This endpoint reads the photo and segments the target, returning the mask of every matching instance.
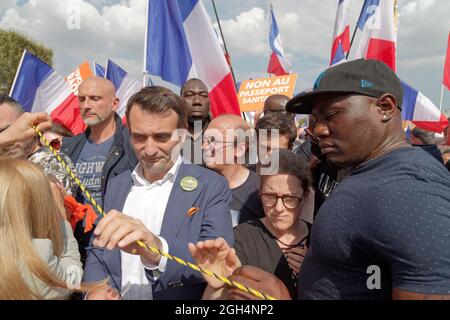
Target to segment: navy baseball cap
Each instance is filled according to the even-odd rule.
[[[397,107],[401,110],[403,94],[403,90],[399,79],[393,70],[381,61],[369,59],[359,59],[347,62],[329,68],[320,74],[316,80],[313,89],[308,91],[304,91],[292,98],[286,105],[286,110],[291,113],[308,114],[312,113],[313,103],[314,99],[323,94],[329,93],[358,94],[378,98],[384,94],[389,93],[395,96],[397,101]]]

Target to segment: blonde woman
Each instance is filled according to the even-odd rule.
[[[0,159],[0,268],[1,272],[0,281],[0,299],[65,299],[70,295],[74,288],[79,287],[82,276],[82,267],[77,243],[73,235],[72,230],[62,206],[54,200],[58,195],[57,188],[51,186],[45,173],[37,166],[24,160]]]

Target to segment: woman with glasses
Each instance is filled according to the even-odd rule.
[[[229,277],[235,269],[241,265],[252,265],[274,274],[286,285],[292,297],[296,297],[297,292],[296,288],[301,265],[309,243],[310,224],[301,219],[301,214],[310,184],[310,176],[308,166],[305,160],[292,152],[285,150],[277,150],[272,152],[269,164],[259,166],[258,171],[261,175],[261,200],[266,217],[238,225],[234,230],[235,240],[233,248],[229,247],[223,239],[210,240],[188,245],[191,253],[199,266],[223,276]],[[205,276],[208,286],[204,294],[203,299],[219,299],[225,297],[226,286],[221,281]]]

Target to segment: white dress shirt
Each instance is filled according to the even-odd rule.
[[[132,173],[132,178],[134,183],[126,199],[125,204],[123,209],[123,213],[129,216],[142,221],[148,230],[149,230],[161,240],[162,244],[162,250],[167,253],[169,250],[166,240],[158,236],[160,233],[165,211],[169,197],[182,161],[181,157],[178,157],[177,161],[161,180],[156,181],[152,183],[143,177],[143,169],[139,163]],[[139,255],[134,255],[121,251],[122,289],[122,299],[152,299],[152,290],[145,273],[145,269],[153,270],[153,275],[156,279],[164,271],[167,263],[167,258],[162,257],[158,266],[153,266],[145,264],[141,259]]]

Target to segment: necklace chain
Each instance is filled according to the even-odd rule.
[[[373,158],[367,160],[363,162],[358,165],[353,169],[350,171],[348,175],[349,175],[355,171],[359,169],[365,165],[369,162],[373,160],[377,159],[382,156],[391,151],[393,150],[388,150],[388,151],[381,154]],[[391,145],[389,149],[392,149],[392,147],[402,144],[407,144],[407,142],[405,141],[400,141],[396,143],[392,145]]]

